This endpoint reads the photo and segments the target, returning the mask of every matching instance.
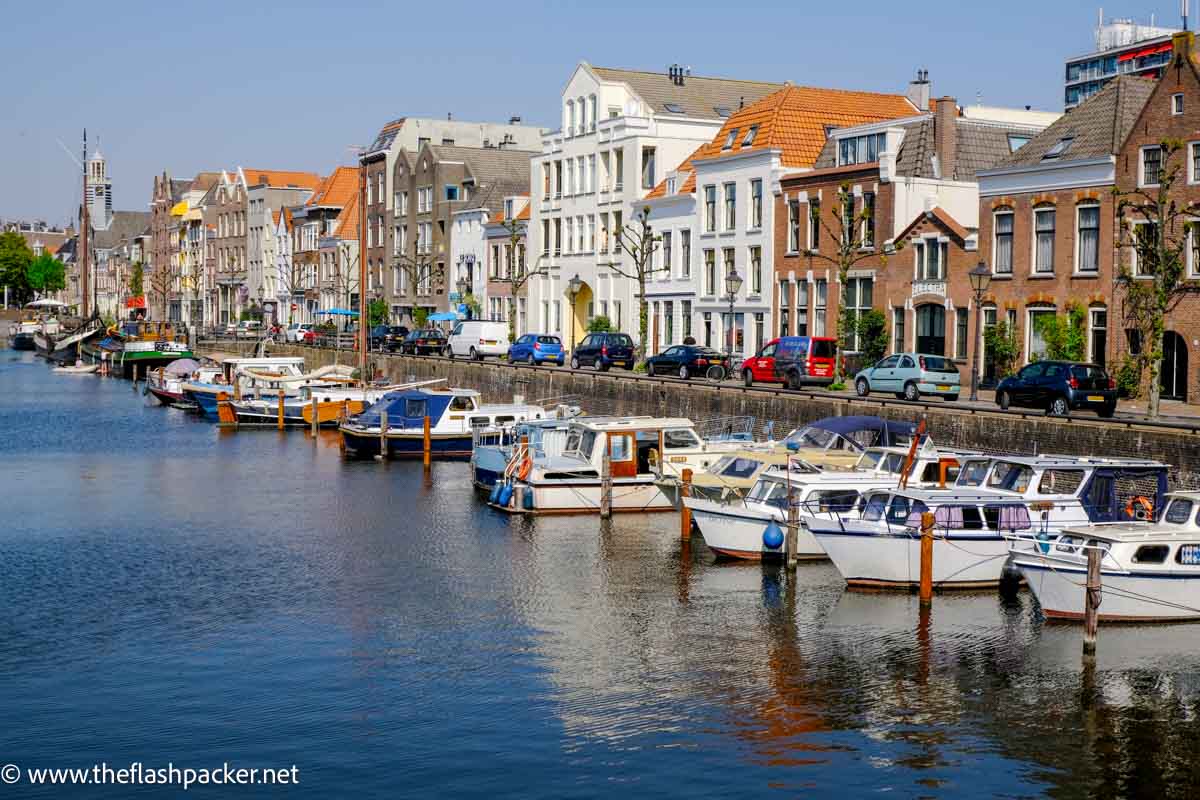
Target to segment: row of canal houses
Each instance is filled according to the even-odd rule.
[[[367,260],[366,299],[384,301],[394,323],[410,324],[415,310],[444,311],[471,299],[485,318],[516,318],[517,330],[560,334],[568,346],[580,340],[592,318],[604,316],[622,330],[637,334],[638,286],[628,240],[644,219],[658,240],[646,279],[651,353],[687,339],[749,355],[780,334],[834,335],[843,295],[857,313],[873,308],[884,312],[893,349],[945,354],[967,368],[983,340],[975,331],[1004,321],[1015,331],[1023,361],[1043,351],[1037,319],[1076,304],[1086,307],[1087,358],[1112,365],[1139,342],[1127,334],[1115,272],[1130,257],[1117,246],[1114,191],[1153,186],[1163,136],[1187,141],[1187,200],[1200,190],[1200,86],[1192,33],[1176,35],[1174,59],[1160,78],[1121,77],[1064,115],[959,103],[954,97],[935,96],[924,72],[895,95],[705,77],[678,66],[661,73],[576,65],[559,98],[560,126],[549,131],[521,124],[402,118],[386,124],[353,167],[339,167],[329,177],[238,168],[176,186],[166,173],[155,181],[156,268],[198,237],[208,239],[169,302],[182,302],[190,284],[204,324],[226,322],[249,305],[262,305],[279,321],[313,321],[321,310],[358,303],[358,258]],[[1188,364],[1190,349],[1200,346],[1200,316],[1189,298],[1168,319],[1164,396],[1186,398],[1200,390]],[[856,256],[845,287],[838,282],[838,195],[845,187],[853,196]],[[978,304],[967,273],[983,264],[991,282]],[[1188,259],[1189,275],[1200,279],[1200,242]]]

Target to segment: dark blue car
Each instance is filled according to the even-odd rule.
[[[553,362],[562,367],[565,357],[561,340],[557,336],[541,334],[526,334],[519,337],[509,348],[508,357],[510,362],[515,363],[541,364],[547,362]]]

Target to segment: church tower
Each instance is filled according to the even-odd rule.
[[[107,173],[106,161],[97,147],[96,152],[89,158],[86,166],[88,173],[88,196],[87,200],[91,226],[96,231],[108,230],[111,225],[113,216],[112,201],[112,185]]]

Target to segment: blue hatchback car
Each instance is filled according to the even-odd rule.
[[[526,334],[521,336],[510,346],[508,357],[510,362],[515,363],[542,364],[546,362],[553,362],[560,366],[564,364],[565,355],[561,340],[557,336],[541,334]]]

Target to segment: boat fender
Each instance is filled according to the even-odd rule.
[[[493,504],[497,502],[499,494],[504,484],[499,480],[497,480],[490,491],[488,501]]]
[[[527,511],[532,511],[534,508],[534,495],[532,487],[527,487],[523,496],[523,508]]]
[[[784,541],[784,535],[782,530],[775,521],[771,521],[767,526],[763,534],[762,540],[764,545],[769,549],[776,550],[780,548]]]
[[[1154,515],[1153,505],[1149,498],[1142,496],[1134,496],[1130,500],[1125,509],[1128,519],[1149,520],[1153,519]]]
[[[1046,531],[1040,531],[1037,536],[1038,547],[1042,554],[1048,554],[1050,551],[1050,538]]]
[[[512,499],[513,492],[513,488],[511,484],[504,484],[499,491],[497,498],[497,504],[502,507],[507,507]]]

